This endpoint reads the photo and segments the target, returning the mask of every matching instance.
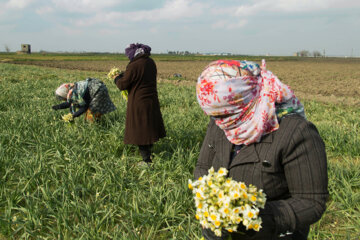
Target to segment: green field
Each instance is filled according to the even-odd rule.
[[[135,147],[123,144],[126,104],[121,98],[120,93],[112,82],[105,79],[105,72],[84,70],[86,71],[11,64],[3,62],[0,67],[0,240],[7,239],[197,239],[201,237],[199,225],[194,217],[194,207],[191,194],[187,187],[187,182],[192,175],[206,129],[208,118],[203,113],[197,103],[193,84],[174,84],[170,82],[160,82],[158,86],[160,104],[168,136],[154,145],[155,154],[153,167],[144,169],[137,166],[141,158]],[[310,239],[360,239],[360,109],[359,105],[330,104],[320,101],[305,99],[304,103],[308,119],[316,124],[325,142],[329,161],[329,187],[330,197],[327,210],[320,221],[312,226]],[[87,77],[96,77],[104,80],[108,87],[112,99],[117,107],[116,111],[107,115],[97,124],[85,123],[81,117],[72,124],[64,123],[60,118],[66,111],[52,111],[51,106],[57,103],[54,96],[54,90],[62,83],[82,80]],[[63,55],[54,57],[65,58]]]

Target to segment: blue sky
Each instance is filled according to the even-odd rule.
[[[220,1],[210,0],[146,0],[142,1],[126,0],[0,0],[0,51],[5,51],[5,45],[12,51],[20,50],[21,43],[30,43],[33,51],[55,51],[122,52],[129,43],[138,42],[150,45],[154,53],[164,53],[168,51],[185,51],[206,53],[211,52],[229,52],[234,54],[269,55],[291,55],[297,51],[306,50],[310,52],[319,51],[334,56],[360,56],[360,0],[224,0]]]

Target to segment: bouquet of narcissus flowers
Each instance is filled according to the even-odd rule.
[[[122,73],[118,68],[114,67],[109,71],[109,74],[108,72],[107,77],[111,80],[116,76]],[[128,92],[127,90],[123,90],[122,92],[121,90],[121,94],[123,98],[127,101],[128,99]]]
[[[243,224],[246,228],[246,230],[252,229],[256,231],[260,230],[262,221],[260,217],[258,217],[259,212],[259,208],[264,208],[266,200],[266,195],[262,191],[251,185],[247,186],[242,182],[237,182],[227,177],[228,170],[224,168],[220,168],[216,173],[213,167],[208,172],[208,174],[195,181],[189,180],[189,187],[194,195],[196,210],[196,219],[199,220],[202,227],[211,229],[215,234],[217,236],[221,236],[221,230],[224,229],[230,232],[235,232],[237,229],[239,224]]]
[[[63,115],[62,118],[64,122],[71,122],[75,119],[73,119],[73,116],[70,112],[69,114]]]
[[[111,68],[111,69],[107,75],[108,78],[111,79],[112,79],[116,76],[120,74],[121,72],[118,68],[115,67]]]

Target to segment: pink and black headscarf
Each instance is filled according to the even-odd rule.
[[[148,46],[143,44],[137,43],[132,43],[134,44],[130,44],[125,50],[125,54],[129,59],[131,62],[136,56],[146,54],[150,55],[151,49],[152,48]]]
[[[226,136],[231,143],[238,145],[244,144],[247,145],[255,142],[259,142],[262,136],[278,129],[279,125],[278,119],[287,114],[293,113],[297,113],[305,117],[303,106],[288,86],[284,84],[271,72],[266,70],[265,60],[262,63],[262,67],[253,62],[247,61],[225,60],[219,60],[211,63],[207,66],[198,79],[196,90],[198,102],[205,113],[211,116],[215,119],[215,123],[224,131]]]

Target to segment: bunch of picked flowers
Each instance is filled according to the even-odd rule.
[[[115,76],[122,74],[122,73],[118,68],[114,67],[109,71],[109,73],[107,75],[108,79],[112,80]],[[122,92],[121,90],[121,94],[123,98],[127,101],[128,99],[128,92],[127,90],[123,90]]]
[[[71,122],[75,119],[73,119],[73,115],[70,113],[67,114],[62,116],[63,121],[66,122]]]
[[[229,170],[221,167],[216,173],[213,167],[208,170],[208,174],[195,181],[189,180],[189,184],[188,186],[194,195],[196,210],[196,218],[200,223],[202,227],[210,229],[214,232],[216,236],[221,236],[222,229],[232,232],[237,231],[238,225],[243,224],[246,228],[248,230],[252,229],[256,231],[260,230],[262,221],[259,216],[259,208],[264,208],[266,197],[262,190],[258,190],[255,186],[251,185],[247,186],[242,182],[238,182],[226,177]]]

